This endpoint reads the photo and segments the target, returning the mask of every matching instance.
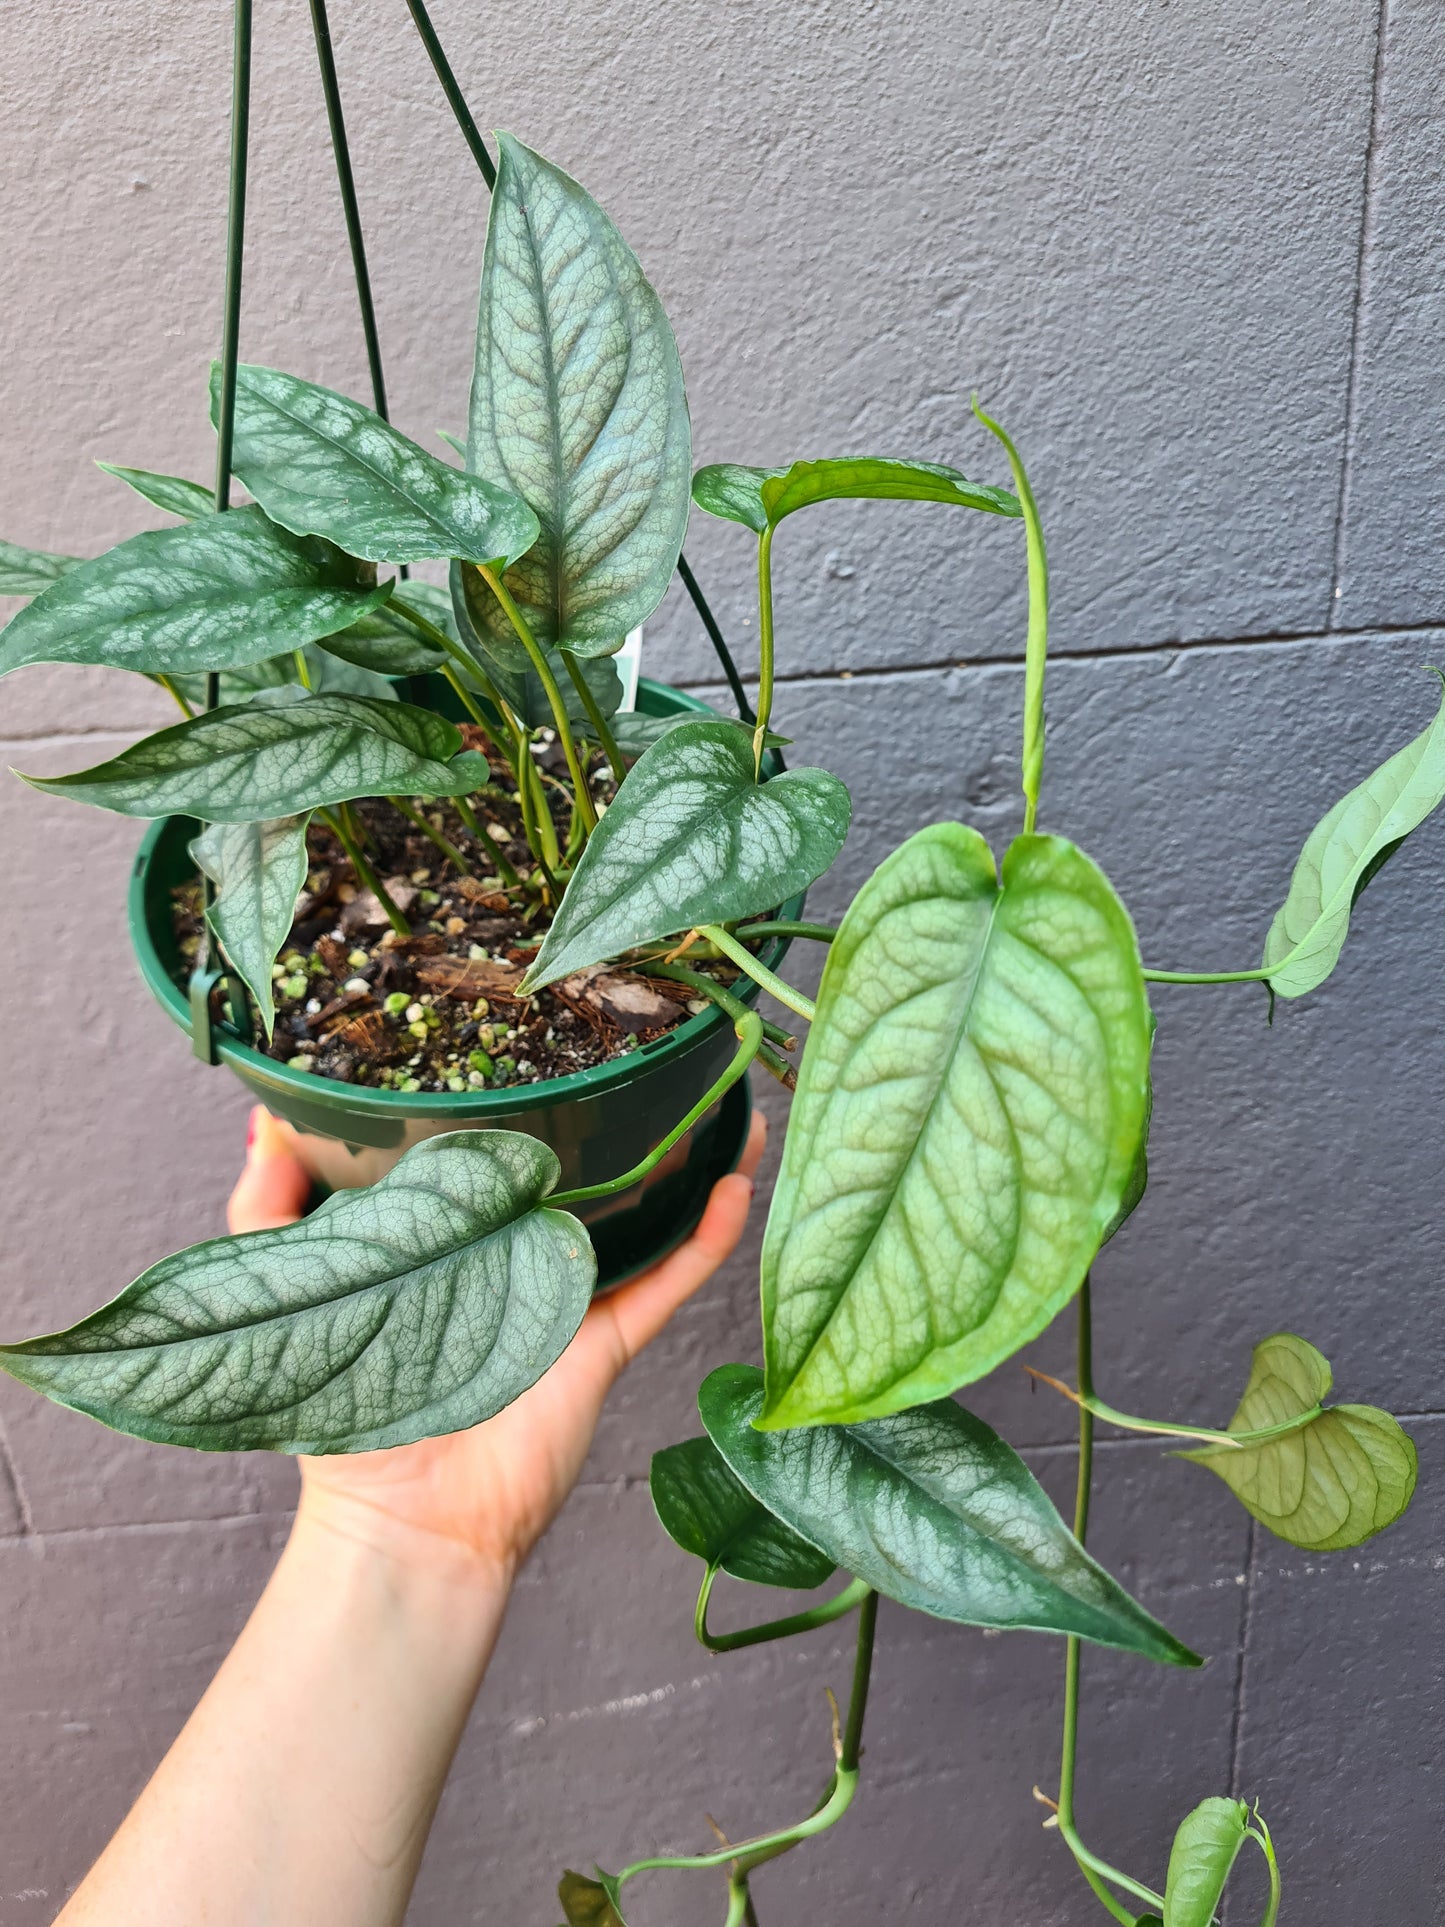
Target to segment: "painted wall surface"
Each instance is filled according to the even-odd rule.
[[[1161,967],[1252,963],[1303,837],[1329,802],[1426,723],[1438,695],[1420,665],[1445,659],[1445,392],[1441,385],[1445,22],[1433,0],[1077,0],[893,0],[681,0],[645,10],[608,0],[435,0],[434,14],[483,125],[507,126],[578,174],[621,220],[677,324],[701,461],[861,451],[918,455],[1002,479],[967,404],[976,387],[1027,452],[1048,525],[1056,592],[1044,816],[1107,866]],[[1211,1665],[1192,1677],[1089,1654],[1079,1812],[1098,1850],[1159,1880],[1175,1820],[1207,1792],[1259,1798],[1281,1847],[1288,1922],[1432,1922],[1445,1898],[1440,1812],[1445,1404],[1439,1384],[1443,830],[1418,836],[1363,901],[1343,964],[1324,991],[1266,1021],[1254,989],[1161,991],[1150,1196],[1097,1270],[1099,1384],[1116,1405],[1221,1423],[1256,1336],[1294,1326],[1334,1360],[1340,1393],[1400,1412],[1421,1447],[1421,1491],[1404,1523],[1358,1553],[1311,1559],[1254,1529],[1219,1483],[1138,1438],[1106,1438],[1098,1455],[1097,1550]],[[709,1811],[736,1836],[804,1809],[828,1765],[824,1684],[844,1685],[846,1633],[712,1660],[690,1638],[692,1567],[653,1522],[644,1478],[652,1450],[696,1430],[692,1390],[713,1364],[757,1355],[755,1227],[748,1250],[674,1325],[613,1398],[581,1487],[530,1567],[447,1792],[411,1916],[420,1927],[553,1921],[560,1866],[698,1842]],[[219,332],[229,47],[225,0],[12,0],[0,13],[0,533],[19,542],[89,553],[146,525],[147,511],[91,458],[206,475],[205,372]],[[295,1489],[288,1462],[190,1456],[113,1437],[0,1380],[0,1927],[50,1921],[196,1700],[275,1559]],[[6,783],[0,789],[5,1334],[66,1324],[161,1254],[214,1231],[242,1148],[242,1091],[193,1062],[138,986],[119,911],[137,827]],[[962,815],[1000,844],[1014,831],[1023,608],[1017,531],[944,511],[838,506],[791,522],[777,547],[782,727],[854,786],[857,829],[817,908],[836,912],[872,863],[921,822]],[[758,1880],[764,1922],[1076,1923],[1098,1916],[1029,1791],[1056,1783],[1062,1651],[1037,1636],[987,1637],[884,1608],[863,1794],[845,1826]],[[421,439],[462,424],[486,198],[400,5],[333,0],[396,419]],[[302,0],[257,0],[255,149],[243,354],[362,393],[365,369]],[[0,691],[4,762],[46,771],[100,759],[164,713],[102,673],[24,670]],[[1072,1479],[1069,1411],[1010,1364],[973,1397],[1063,1500]],[[705,523],[689,550],[741,655],[753,659],[747,538]],[[711,689],[717,666],[676,589],[648,633],[648,670]],[[663,1879],[637,1901],[641,1927],[715,1922],[718,1891]],[[1230,1904],[1230,1927],[1259,1918],[1253,1869]],[[1067,1371],[1067,1320],[1029,1356]]]

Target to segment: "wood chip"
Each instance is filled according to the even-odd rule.
[[[479,879],[469,876],[461,878],[455,887],[458,894],[469,902],[474,903],[498,915],[509,912],[512,907],[509,900],[504,893],[487,889]]]
[[[381,1011],[373,1009],[343,1020],[330,1034],[330,1041],[342,1046],[357,1057],[374,1063],[390,1061],[408,1055],[414,1042],[408,1034],[395,1030],[388,1026]]]
[[[423,960],[417,965],[416,976],[427,988],[442,995],[458,998],[496,997],[509,1001],[522,1001],[518,989],[522,972],[510,964],[498,963],[488,959],[463,959],[449,954]]]
[[[366,889],[345,906],[340,919],[340,926],[344,934],[352,935],[367,929],[380,929],[388,925],[388,916],[376,894]],[[417,896],[417,889],[407,879],[395,877],[384,880],[384,885],[397,910],[405,915]]]
[[[631,1033],[658,1028],[671,1023],[676,1016],[677,1004],[654,983],[636,976],[611,973],[595,977],[585,990],[584,1001],[592,1005],[621,1030]]]
[[[351,975],[347,945],[329,935],[323,935],[315,941],[315,952],[322,960],[331,976],[339,979]]]
[[[308,1018],[308,1027],[313,1030],[319,1030],[340,1013],[353,1012],[374,1001],[371,990],[343,992],[325,1005],[316,1013]]]
[[[391,932],[388,939],[383,939],[383,947],[393,955],[405,959],[412,959],[437,955],[446,950],[446,939],[441,933],[421,933],[406,938]]]

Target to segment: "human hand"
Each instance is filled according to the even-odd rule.
[[[301,1459],[302,1516],[407,1563],[481,1564],[509,1579],[560,1508],[581,1470],[606,1394],[627,1364],[660,1332],[672,1315],[731,1254],[743,1230],[766,1137],[765,1121],[756,1112],[739,1170],[716,1183],[703,1218],[687,1243],[639,1278],[596,1299],[567,1350],[538,1383],[498,1415],[470,1430],[382,1451]],[[296,1221],[304,1210],[312,1180],[295,1153],[291,1128],[258,1106],[252,1113],[246,1165],[227,1206],[233,1233],[270,1228]]]

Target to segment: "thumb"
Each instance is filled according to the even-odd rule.
[[[312,1179],[293,1152],[289,1127],[258,1106],[251,1113],[245,1166],[227,1204],[227,1222],[233,1234],[280,1227],[299,1220],[311,1193]]]

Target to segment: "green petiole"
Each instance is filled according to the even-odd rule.
[[[496,570],[486,565],[479,565],[479,572],[489,585],[521,642],[543,686],[564,752],[584,826],[589,833],[596,826],[597,818],[572,736],[563,698],[544,652],[533,636],[524,616]]]
[[[709,1565],[702,1583],[695,1608],[694,1628],[697,1641],[711,1653],[725,1653],[808,1632],[842,1617],[863,1603],[870,1590],[865,1582],[855,1579],[835,1597],[813,1608],[732,1633],[714,1634],[707,1627],[707,1608],[719,1568]]]
[[[816,1015],[816,1007],[812,1001],[778,977],[755,957],[734,937],[717,925],[698,926],[698,934],[714,945],[719,952],[735,964],[779,1001],[811,1023]]]
[[[1057,1390],[1093,1417],[1120,1428],[1141,1433],[1200,1440],[1230,1451],[1258,1445],[1306,1428],[1322,1415],[1324,1408],[1318,1404],[1295,1416],[1276,1425],[1238,1433],[1171,1422],[1151,1421],[1121,1412],[1094,1396],[1081,1394],[1050,1375],[1026,1366],[1030,1375]]]

